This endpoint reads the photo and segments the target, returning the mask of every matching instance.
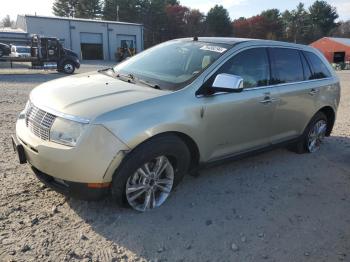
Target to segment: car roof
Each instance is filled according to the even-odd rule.
[[[234,46],[240,43],[249,42],[256,44],[276,46],[277,45],[281,46],[292,47],[310,50],[309,46],[298,44],[280,41],[269,40],[257,39],[245,38],[225,37],[199,37],[197,38],[198,40],[197,41],[210,43],[223,44]],[[179,39],[179,40],[192,41],[196,38],[181,38],[183,39]]]
[[[252,40],[254,39],[243,38],[225,37],[197,37],[198,41],[203,42],[212,43],[223,44],[234,45],[238,43]],[[191,37],[193,38],[182,38],[178,40],[192,41],[196,38]]]

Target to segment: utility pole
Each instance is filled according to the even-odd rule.
[[[119,21],[119,5],[117,5],[117,21]]]

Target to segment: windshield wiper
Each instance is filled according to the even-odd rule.
[[[117,78],[123,81],[130,82],[128,83],[133,83],[137,82],[135,80],[135,78],[133,74],[124,74],[115,72]]]
[[[105,68],[97,70],[97,72],[105,72],[111,70],[112,70],[114,74],[115,72],[113,67],[108,67],[106,68]]]
[[[109,67],[111,68],[105,68],[97,70],[97,72],[105,75],[110,77],[114,77],[115,72],[113,67]],[[112,74],[108,72],[110,71],[114,72]]]
[[[127,83],[132,83],[136,84],[137,83],[135,82],[140,83],[155,89],[160,89],[159,85],[157,84],[152,83],[148,81],[137,78],[132,74],[131,73],[127,74],[119,73],[115,72],[116,75],[114,76],[123,81],[129,82]]]
[[[158,84],[155,84],[145,80],[139,79],[138,78],[138,82],[142,83],[142,84],[146,85],[155,89],[161,89]]]

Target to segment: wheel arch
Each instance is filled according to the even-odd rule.
[[[78,64],[74,58],[74,57],[69,56],[65,56],[61,58],[58,63],[58,66],[62,67],[65,64],[63,63],[70,62],[77,68],[81,67],[80,66],[80,64]]]
[[[161,132],[154,135],[144,140],[133,148],[130,152],[131,152],[137,148],[141,145],[156,138],[163,136],[175,136],[179,138],[184,142],[188,149],[189,150],[191,159],[190,160],[190,164],[189,171],[193,170],[199,165],[200,157],[200,151],[198,146],[194,139],[188,135],[182,132],[178,131],[164,131],[166,132]]]
[[[331,106],[324,106],[315,113],[321,112],[325,114],[327,118],[328,122],[326,136],[330,136],[331,133],[333,129],[335,121],[336,115],[336,114],[334,110]]]
[[[179,137],[186,145],[188,148],[190,152],[191,159],[190,164],[190,168],[189,166],[190,171],[195,169],[199,164],[200,158],[200,152],[197,143],[188,135],[184,133],[180,132],[167,132],[163,134],[172,134]]]

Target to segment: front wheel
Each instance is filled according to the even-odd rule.
[[[73,62],[69,61],[65,61],[62,66],[61,70],[58,71],[61,71],[67,74],[73,74],[75,70],[75,66]]]
[[[2,57],[4,53],[3,49],[0,48],[0,57]]]
[[[325,114],[321,112],[318,112],[312,119],[305,130],[300,141],[294,145],[293,150],[297,153],[313,153],[318,151],[326,135],[328,126],[328,120]]]
[[[114,175],[112,183],[112,196],[117,203],[124,206],[127,205],[138,211],[144,212],[161,206],[165,202],[176,185],[180,182],[184,175],[188,170],[190,158],[190,153],[185,143],[179,137],[167,135],[154,138],[142,144],[127,155],[123,162]]]

